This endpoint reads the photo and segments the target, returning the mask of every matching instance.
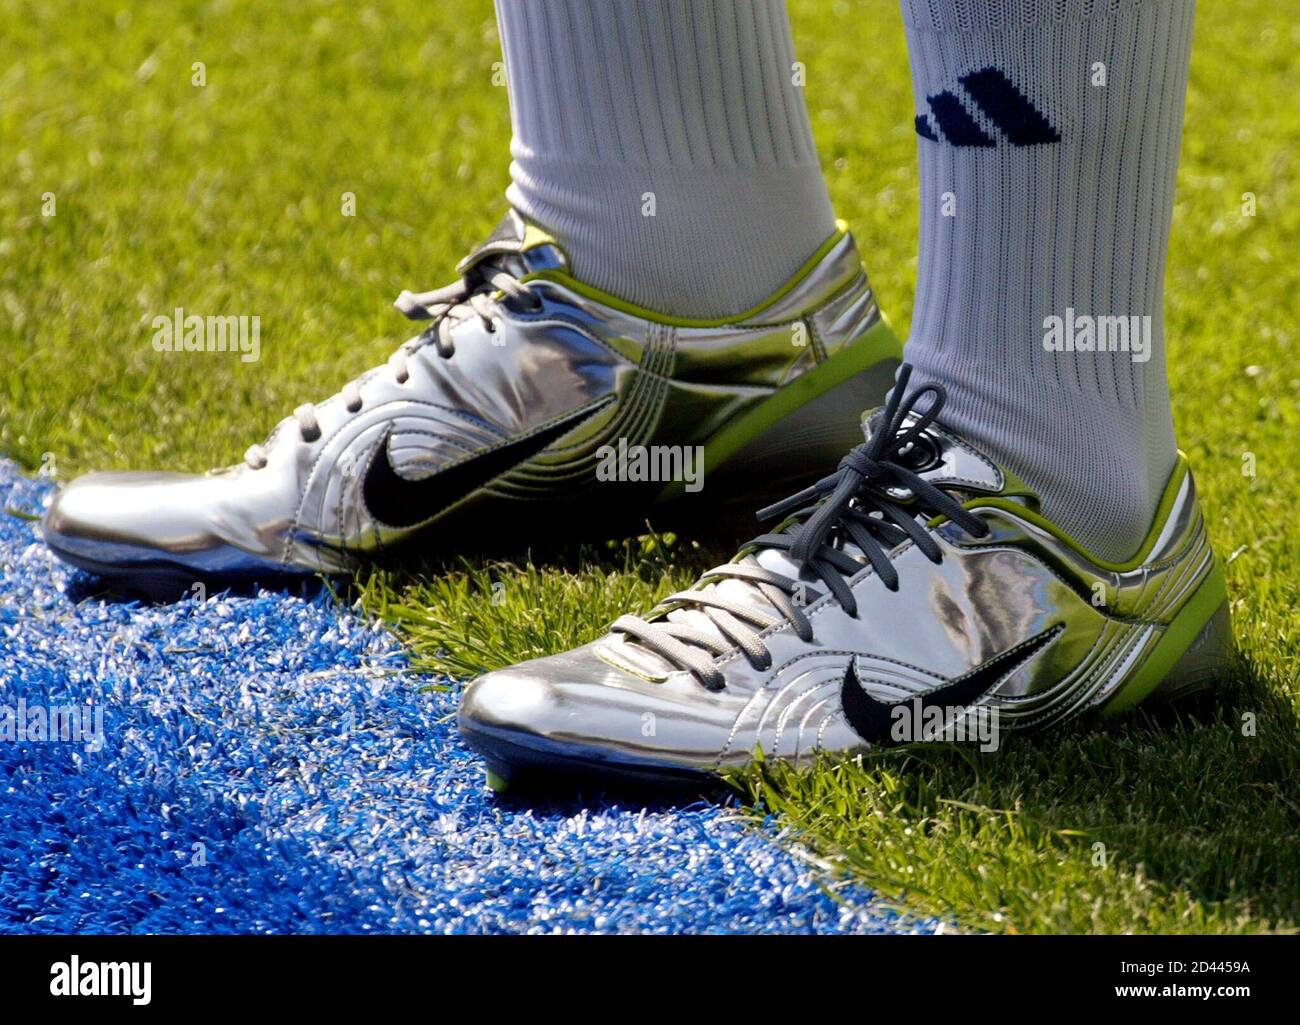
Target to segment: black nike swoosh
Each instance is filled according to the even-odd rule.
[[[595,407],[587,407],[526,436],[470,456],[426,478],[415,480],[404,479],[393,469],[388,451],[392,432],[391,428],[375,451],[362,484],[362,500],[372,516],[381,523],[394,527],[412,527],[431,519],[455,502],[540,453],[556,440],[604,407],[603,403]]]
[[[841,687],[841,702],[847,720],[856,733],[870,744],[884,745],[890,744],[895,707],[912,707],[913,701],[920,700],[922,714],[930,707],[952,708],[972,705],[1002,679],[1029,659],[1059,633],[1062,627],[1058,624],[995,656],[934,690],[896,702],[881,702],[871,697],[859,682],[855,668],[855,658],[850,658]]]

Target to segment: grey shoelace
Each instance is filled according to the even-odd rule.
[[[923,520],[935,515],[946,517],[974,536],[986,536],[988,525],[963,507],[958,499],[925,480],[906,462],[921,450],[917,440],[938,415],[947,396],[940,384],[927,384],[903,399],[912,368],[904,363],[879,426],[870,441],[851,450],[834,473],[802,491],[757,513],[760,520],[785,518],[775,531],[762,535],[745,545],[736,561],[707,571],[692,589],[669,596],[647,619],[625,614],[610,627],[695,677],[709,690],[722,689],[726,680],[713,660],[737,647],[760,672],[771,667],[771,655],[759,634],[787,622],[804,643],[813,641],[812,626],[802,607],[822,597],[800,580],[762,567],[755,555],[763,549],[780,550],[826,585],[847,613],[856,618],[859,610],[848,581],[869,564],[890,590],[898,590],[899,578],[889,556],[891,550],[909,539],[934,563],[942,562],[942,552]],[[722,597],[714,585],[728,578],[746,581],[753,597],[762,599],[770,609]],[[668,618],[678,609],[703,613],[717,634]],[[917,402],[928,393],[934,399],[923,413],[915,413]],[[912,496],[902,502],[887,493],[900,488]],[[849,543],[857,548],[858,557],[844,550]]]
[[[506,270],[490,264],[477,264],[458,281],[440,288],[420,293],[402,290],[393,305],[410,320],[434,322],[416,337],[402,344],[386,362],[398,384],[404,384],[409,378],[409,356],[431,343],[442,358],[450,358],[455,350],[451,328],[473,316],[479,317],[489,334],[496,331],[495,317],[498,294],[508,300],[523,301],[527,308],[536,309],[540,302],[524,284]],[[315,403],[304,403],[293,411],[302,440],[312,442],[321,437]],[[362,378],[347,382],[340,392],[348,412],[357,413],[362,407],[361,386]],[[260,469],[267,464],[267,452],[264,444],[254,444],[245,452],[245,461],[252,469]]]
[[[678,668],[688,670],[709,690],[721,689],[726,681],[713,660],[738,646],[750,663],[760,671],[771,667],[771,654],[761,640],[761,632],[788,621],[803,641],[813,640],[812,625],[793,596],[800,595],[807,603],[806,584],[762,567],[751,553],[737,561],[706,571],[692,589],[671,595],[646,619],[627,614],[617,618],[610,630],[624,634]],[[729,578],[747,581],[776,612],[724,598],[707,586]],[[693,609],[705,614],[721,636],[667,618],[668,614],[678,609]]]

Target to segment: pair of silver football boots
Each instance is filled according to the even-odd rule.
[[[797,762],[889,744],[968,741],[995,747],[1002,732],[1037,729],[1201,688],[1223,670],[1231,643],[1224,576],[1209,545],[1186,460],[1179,460],[1142,550],[1124,565],[1097,559],[1044,516],[1034,493],[996,462],[941,425],[943,389],[930,383],[913,388],[904,367],[885,407],[861,417],[894,383],[901,347],[881,317],[852,238],[842,227],[768,302],[719,323],[666,318],[595,290],[575,277],[555,240],[513,213],[459,267],[454,285],[397,299],[401,311],[427,325],[388,360],[322,403],[301,405],[238,465],[204,474],[92,473],[57,494],[43,522],[46,542],[60,557],[119,586],[158,595],[206,585],[266,585],[348,571],[392,552],[457,549],[527,527],[530,538],[614,535],[649,521],[683,526],[732,518],[741,503],[763,504],[771,529],[645,616],[624,615],[590,645],[485,675],[467,687],[459,717],[464,739],[485,758],[493,785],[577,775],[651,782],[707,780],[756,756]]]

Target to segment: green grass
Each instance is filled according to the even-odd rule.
[[[354,590],[365,606],[391,623],[413,653],[415,668],[467,681],[482,673],[562,650],[600,635],[610,623],[612,610],[647,609],[674,591],[686,588],[703,568],[729,556],[668,535],[651,535],[598,545],[580,545],[551,556],[539,564],[529,557],[519,561],[471,561],[463,558],[393,571],[374,570],[362,576]]]
[[[65,479],[88,469],[154,465],[196,470],[233,461],[301,400],[321,398],[384,357],[408,332],[389,304],[400,288],[443,284],[461,252],[491,227],[502,209],[509,121],[504,90],[491,86],[496,34],[488,2],[258,5],[217,0],[150,5],[148,16],[125,5],[0,1],[0,450],[33,469],[45,463]],[[1300,30],[1262,1],[1201,5],[1169,269],[1166,324],[1177,429],[1197,473],[1215,543],[1226,558],[1242,668],[1232,687],[1184,716],[1136,716],[1101,729],[1014,743],[997,756],[903,750],[800,774],[766,768],[743,781],[759,813],[776,812],[834,869],[854,874],[911,909],[950,914],[966,927],[1023,931],[1244,931],[1300,928],[1300,754],[1296,567],[1300,567],[1294,439],[1300,431],[1295,240],[1300,237]],[[364,602],[393,623],[422,666],[459,676],[588,640],[621,611],[644,608],[714,558],[685,540],[654,539],[571,554],[563,564],[465,564],[372,575],[359,586]],[[792,6],[815,128],[837,208],[857,233],[885,308],[905,334],[916,271],[915,137],[902,31],[893,1],[805,3]],[[190,312],[260,315],[263,359],[247,365],[229,356],[164,357],[151,349],[149,319],[180,305]],[[357,217],[340,216],[342,193],[356,194]],[[205,62],[207,85],[191,85],[193,62]],[[1258,216],[1241,216],[1245,192],[1257,196]],[[41,216],[45,192],[55,193],[56,216]],[[1255,714],[1255,735],[1242,736],[1243,714]]]

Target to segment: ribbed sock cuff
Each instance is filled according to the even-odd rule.
[[[720,318],[750,309],[780,287],[834,230],[833,212],[815,152],[802,89],[796,85],[789,25],[783,0],[657,0],[497,0],[514,124],[511,203],[555,235],[581,278],[607,291],[668,315]]]
[[[1117,13],[1181,0],[901,0],[904,24],[910,30],[951,33],[978,32],[993,32],[1044,25],[1084,22]]]

